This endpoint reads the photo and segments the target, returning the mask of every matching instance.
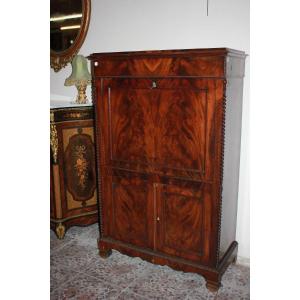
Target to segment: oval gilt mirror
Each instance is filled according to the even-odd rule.
[[[54,69],[55,73],[68,64],[78,52],[85,39],[89,25],[90,17],[91,4],[90,0],[50,0],[50,59],[51,67]]]

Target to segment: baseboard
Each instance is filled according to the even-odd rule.
[[[237,259],[237,264],[238,264],[250,267],[250,258],[249,258],[238,256]]]

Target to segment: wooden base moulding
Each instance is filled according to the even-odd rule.
[[[187,272],[197,273],[203,276],[206,280],[206,285],[208,289],[212,291],[216,291],[221,285],[221,280],[222,276],[230,264],[236,262],[238,247],[238,243],[235,241],[231,244],[216,268],[209,267],[176,257],[173,257],[165,254],[152,251],[149,249],[141,249],[125,243],[116,240],[108,239],[98,239],[98,243],[99,255],[103,258],[108,258],[112,253],[112,248],[124,254],[134,257],[138,257],[149,262],[160,265],[166,265],[176,270]]]

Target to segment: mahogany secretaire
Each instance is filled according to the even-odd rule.
[[[208,289],[217,289],[220,285],[222,275],[229,264],[236,259],[238,245],[235,240],[239,168],[243,84],[245,53],[225,48],[205,49],[108,53],[93,54],[89,57],[91,61],[93,82],[93,99],[95,107],[95,120],[99,195],[100,225],[99,252],[102,257],[108,257],[112,248],[131,256],[138,256],[156,264],[168,265],[175,269],[202,274],[206,280]]]
[[[50,143],[51,147],[50,170],[50,221],[51,227],[56,233],[59,238],[63,238],[67,229],[71,226],[76,225],[88,225],[98,222],[98,216],[96,186],[95,154],[94,135],[94,111],[92,106],[72,107],[58,107],[50,109]]]

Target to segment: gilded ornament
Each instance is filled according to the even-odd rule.
[[[75,56],[77,52],[75,52],[71,55],[65,56],[66,57],[60,56],[56,56],[52,55],[50,58],[50,64],[51,68],[53,68],[55,72],[57,72],[61,69],[65,67],[66,65],[72,61]]]
[[[86,182],[88,174],[88,162],[85,157],[86,153],[86,146],[82,145],[78,145],[80,146],[76,146],[75,151],[76,161],[74,167],[77,173],[78,179],[78,184],[83,190],[86,186]]]
[[[55,123],[54,122],[54,115],[52,111],[50,114],[50,143],[53,155],[53,160],[55,164],[57,163],[58,147],[58,137]]]
[[[56,234],[59,239],[63,239],[65,234],[65,227],[62,223],[58,223],[60,224],[56,225],[55,232],[56,230]]]

